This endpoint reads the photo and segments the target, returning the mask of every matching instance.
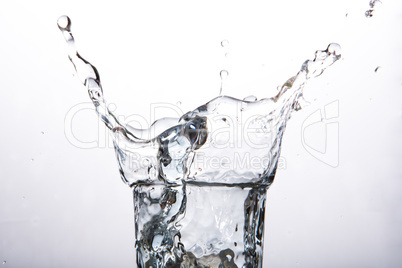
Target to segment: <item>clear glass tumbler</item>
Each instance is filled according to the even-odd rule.
[[[251,185],[221,185],[205,183],[201,184],[188,183],[181,185],[174,186],[158,185],[134,185],[135,224],[136,235],[137,267],[220,267],[262,267],[263,255],[263,244],[266,186]]]

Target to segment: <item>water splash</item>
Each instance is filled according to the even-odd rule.
[[[298,73],[290,78],[280,87],[276,96],[259,100],[252,95],[242,100],[221,95],[178,118],[166,118],[155,121],[149,129],[138,129],[118,121],[104,99],[99,74],[95,67],[78,54],[71,30],[71,21],[66,15],[58,19],[58,25],[69,47],[69,58],[73,65],[82,84],[86,86],[90,97],[100,118],[106,125],[113,137],[121,178],[134,189],[137,259],[138,267],[262,267],[264,218],[266,189],[273,183],[280,153],[282,138],[288,121],[294,111],[300,110],[304,86],[309,79],[321,75],[327,67],[340,59],[340,46],[334,43],[329,45],[326,50],[316,51],[314,60],[306,60]],[[222,81],[229,73],[223,69],[220,74]],[[198,232],[194,233],[194,226],[199,226]],[[211,212],[220,217],[211,217]],[[228,45],[222,41],[222,47]]]
[[[68,56],[74,67],[77,75],[82,84],[87,88],[90,98],[93,103],[95,107],[96,111],[101,119],[109,129],[114,131],[119,131],[120,128],[125,129],[118,121],[115,116],[111,113],[107,107],[106,102],[103,97],[103,90],[101,85],[100,78],[99,74],[96,68],[82,57],[80,55],[77,51],[74,38],[71,32],[71,19],[67,16],[61,16],[57,22],[59,28],[62,33],[67,44],[68,44],[69,52]],[[132,133],[126,132],[125,135],[129,135]],[[133,135],[132,139],[135,140],[136,139]]]

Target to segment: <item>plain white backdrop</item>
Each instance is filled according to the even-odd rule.
[[[0,9],[0,105],[1,121],[0,142],[0,264],[4,267],[135,267],[132,190],[121,182],[113,150],[108,148],[105,128],[99,123],[94,111],[88,109],[77,114],[70,123],[65,121],[71,109],[89,102],[86,90],[73,75],[73,69],[67,57],[67,48],[55,22],[60,15],[69,15],[73,22],[72,29],[81,55],[95,65],[100,72],[106,100],[116,105],[116,113],[126,116],[140,114],[146,118],[150,117],[152,103],[178,104],[184,113],[217,96],[220,88],[220,70],[228,70],[229,75],[223,86],[223,93],[240,98],[255,94],[259,98],[273,96],[278,86],[297,73],[305,59],[313,59],[315,50],[324,50],[331,41],[341,44],[343,58],[305,87],[305,98],[311,104],[295,114],[289,122],[283,141],[282,157],[285,164],[277,173],[275,182],[268,192],[266,217],[264,267],[401,267],[402,234],[400,228],[402,221],[402,172],[400,166],[402,162],[402,40],[400,34],[402,23],[402,7],[400,1],[384,0],[381,6],[376,6],[373,17],[367,19],[364,14],[369,7],[369,0],[348,1],[287,0],[281,1],[117,1],[107,3],[92,1],[18,1],[3,3]],[[72,131],[77,139],[96,145],[91,149],[84,149],[71,143],[65,135]],[[334,104],[331,108],[335,115],[330,121],[325,118],[325,105]],[[324,119],[305,124],[321,111]],[[338,130],[328,136],[328,122]]]

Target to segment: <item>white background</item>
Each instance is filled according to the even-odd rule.
[[[95,113],[89,109],[76,115],[72,124],[65,125],[65,118],[71,108],[89,101],[85,88],[79,83],[67,58],[67,48],[56,24],[57,18],[66,13],[73,21],[72,28],[80,53],[99,69],[107,101],[116,104],[118,114],[127,115],[140,114],[149,119],[150,103],[180,103],[184,112],[218,96],[220,85],[219,71],[226,68],[230,74],[223,88],[225,94],[240,98],[253,94],[260,98],[273,96],[277,86],[296,74],[304,60],[313,59],[315,50],[326,48],[330,42],[341,44],[343,58],[305,88],[305,97],[311,104],[295,114],[289,122],[283,142],[282,156],[286,165],[277,172],[275,182],[268,192],[265,239],[264,267],[400,267],[402,263],[401,205],[402,194],[402,74],[401,1],[384,0],[369,19],[363,15],[369,7],[369,0],[345,1],[284,0],[278,1],[116,1],[106,3],[93,1],[3,1],[0,10],[0,110],[1,116],[0,187],[0,264],[4,267],[135,267],[132,191],[120,181],[113,149],[106,148],[105,128],[98,123]],[[306,149],[306,140],[302,140],[303,123],[312,113],[337,100],[340,116],[334,119],[339,129],[339,164],[334,168],[313,157]],[[325,146],[324,122],[310,132],[309,147]],[[77,148],[66,137],[64,133],[73,130],[78,140],[96,143],[93,149]],[[228,40],[228,46],[220,46],[221,40]]]

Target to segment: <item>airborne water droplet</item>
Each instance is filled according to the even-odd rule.
[[[373,9],[370,9],[365,12],[365,16],[368,18],[372,17],[373,15],[372,16]]]
[[[226,40],[221,41],[221,46],[223,47],[227,47],[229,43],[229,41],[225,39]]]
[[[220,76],[221,80],[226,80],[229,74],[227,70],[221,70],[220,72]]]
[[[374,8],[377,4],[381,4],[383,3],[379,0],[371,0],[369,3],[370,8]]]
[[[370,8],[365,12],[365,16],[368,18],[374,17],[373,16],[373,12],[377,9],[377,5],[381,5],[383,3],[379,0],[372,0],[369,2],[369,6]]]
[[[71,25],[71,21],[69,17],[64,15],[62,16],[60,16],[57,22],[58,26],[61,30],[70,31]]]

